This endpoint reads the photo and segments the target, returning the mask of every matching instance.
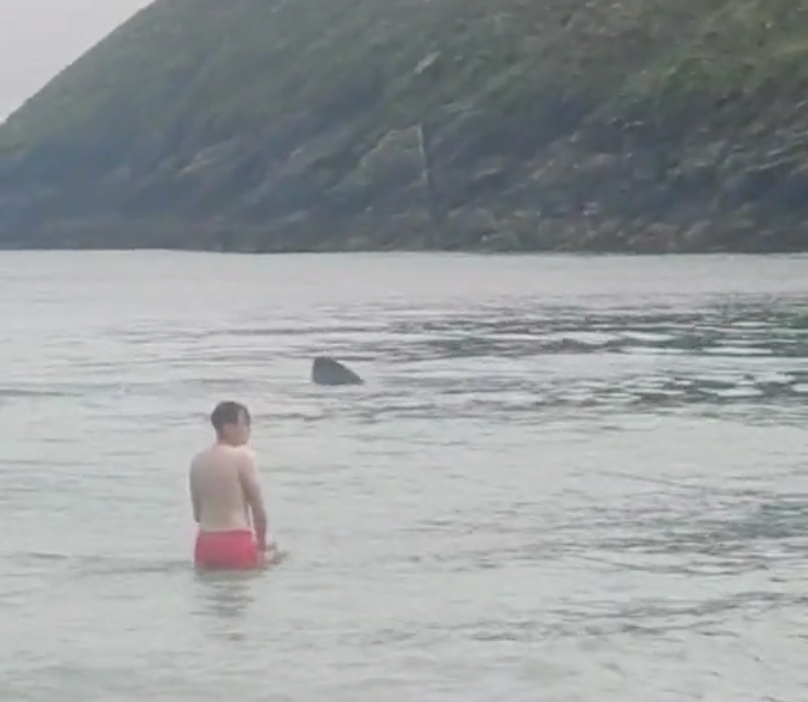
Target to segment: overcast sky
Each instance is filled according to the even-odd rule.
[[[151,0],[0,0],[0,119],[44,85],[49,79],[138,10],[149,4]]]

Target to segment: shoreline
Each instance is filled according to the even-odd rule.
[[[499,218],[499,226],[482,230],[456,223],[451,226],[439,226],[419,218],[417,212],[409,212],[405,222],[395,216],[371,215],[360,217],[314,217],[310,212],[298,218],[269,218],[264,222],[195,217],[185,220],[169,215],[144,216],[126,221],[118,215],[101,218],[39,219],[16,227],[8,221],[0,233],[0,250],[111,250],[134,251],[141,250],[196,251],[245,254],[340,253],[448,253],[520,255],[555,254],[656,256],[661,255],[793,254],[808,253],[808,224],[796,218],[769,219],[761,217],[740,220],[731,212],[676,222],[636,218],[542,217],[517,211]]]
[[[105,245],[75,246],[0,245],[0,255],[7,253],[56,253],[60,252],[113,253],[153,252],[215,254],[226,256],[279,256],[302,255],[312,256],[357,255],[382,255],[508,257],[645,258],[668,257],[676,258],[738,256],[747,257],[808,256],[808,244],[805,248],[759,249],[715,249],[693,250],[571,249],[496,249],[474,248],[443,249],[437,248],[313,248],[309,249],[293,248],[262,250],[214,247],[204,248],[188,246],[115,246]]]

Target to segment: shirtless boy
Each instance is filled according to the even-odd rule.
[[[239,403],[227,401],[218,404],[213,411],[210,419],[216,434],[216,442],[193,458],[190,469],[190,489],[194,518],[199,526],[195,548],[195,565],[207,569],[245,569],[258,567],[273,556],[275,547],[267,542],[267,518],[257,470],[252,453],[247,446],[251,431],[251,420],[247,408]]]

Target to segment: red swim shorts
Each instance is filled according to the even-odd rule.
[[[223,532],[199,532],[196,540],[194,558],[196,567],[207,569],[245,569],[256,568],[260,562],[258,550],[253,533],[249,530],[236,530]]]

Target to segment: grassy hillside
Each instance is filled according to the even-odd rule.
[[[265,251],[367,248],[466,248],[672,251],[808,249],[808,6],[797,0],[497,0],[158,0],[63,72],[0,127],[0,240],[34,246],[167,246]]]

